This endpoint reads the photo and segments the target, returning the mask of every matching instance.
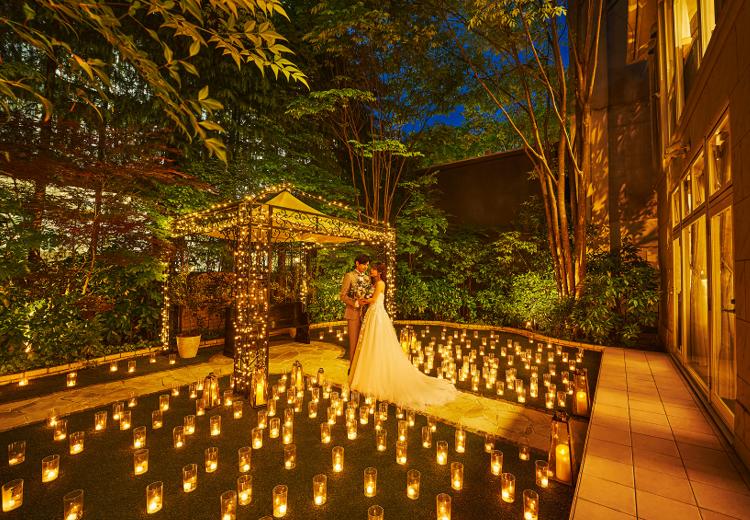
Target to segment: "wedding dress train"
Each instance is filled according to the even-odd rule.
[[[411,408],[443,404],[452,400],[457,396],[457,390],[450,381],[427,376],[414,367],[402,350],[394,326],[384,307],[384,297],[381,293],[377,299],[367,310],[362,327],[349,378],[350,387],[362,394],[370,394],[381,400]]]

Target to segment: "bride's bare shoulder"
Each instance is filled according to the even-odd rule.
[[[385,288],[385,282],[383,280],[379,280],[376,285],[376,286],[380,288],[381,290]]]

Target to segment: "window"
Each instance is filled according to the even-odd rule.
[[[702,152],[694,162],[691,168],[691,176],[693,180],[692,189],[694,207],[697,208],[701,206],[706,200],[706,178],[703,152]]]
[[[686,292],[685,297],[686,328],[685,343],[687,362],[704,384],[708,384],[709,364],[708,293],[708,274],[705,217],[701,216],[698,220],[684,230],[683,241],[685,249],[684,261],[685,263],[683,272],[685,277],[683,285]]]
[[[679,224],[681,219],[680,214],[680,192],[679,187],[674,190],[671,197],[672,203],[672,226],[673,228]]]
[[[717,398],[733,413],[736,396],[735,335],[734,258],[732,231],[732,210],[731,206],[712,217],[712,300],[716,303],[712,305],[714,345],[713,350],[714,355],[713,364],[714,368],[713,391]]]
[[[724,118],[718,128],[709,139],[708,146],[710,178],[710,193],[713,194],[728,184],[731,180],[731,163],[729,151],[729,122],[728,118]]]
[[[701,37],[701,25],[699,0],[675,0],[674,5],[674,33],[677,56],[681,63],[684,97],[687,98],[699,67],[702,54]]]
[[[687,217],[691,213],[693,208],[692,191],[692,182],[691,175],[689,174],[682,180],[682,213],[683,217]]]

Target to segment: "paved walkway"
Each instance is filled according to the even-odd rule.
[[[593,411],[593,415],[571,518],[575,520],[630,519],[665,520],[669,519],[690,520],[750,519],[750,491],[735,465],[734,455],[724,447],[710,420],[705,417],[670,358],[666,354],[616,349],[605,350]]]

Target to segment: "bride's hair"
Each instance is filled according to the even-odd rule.
[[[382,262],[377,262],[372,265],[371,268],[376,270],[380,276],[380,278],[384,283],[386,280],[386,264]]]

